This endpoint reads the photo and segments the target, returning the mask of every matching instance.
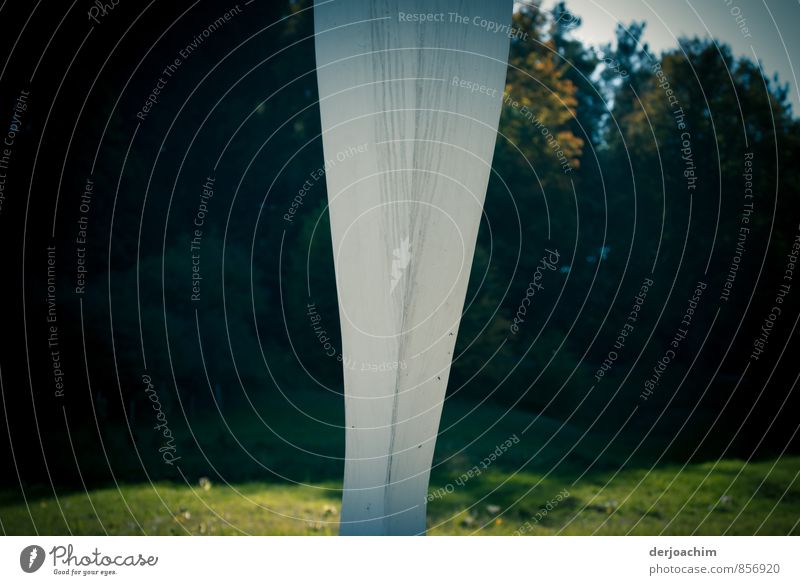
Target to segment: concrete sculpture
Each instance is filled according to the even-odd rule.
[[[314,10],[317,69],[325,160],[339,161],[326,174],[345,366],[346,458],[340,534],[424,534],[426,527],[426,494],[437,433],[489,176],[506,74],[512,10],[511,0],[391,0],[385,1],[337,0],[317,2]]]

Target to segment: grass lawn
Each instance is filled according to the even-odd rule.
[[[504,488],[487,495],[505,476],[487,473],[429,504],[429,534],[461,534],[511,535],[518,531],[527,534],[692,534],[800,534],[800,488],[794,480],[800,461],[799,457],[745,464],[739,461],[724,461],[717,464],[690,465],[675,478],[679,468],[661,468],[647,474],[642,470],[622,472],[604,488],[610,476],[596,475],[566,489],[569,495],[553,504],[553,497],[566,488],[555,480],[543,480],[541,475],[524,472],[515,475]],[[120,488],[105,488],[53,498],[30,499],[30,514],[25,504],[12,504],[5,499],[0,507],[0,519],[7,534],[128,534],[176,535],[195,534],[331,535],[337,532],[339,500],[335,485],[311,487],[254,483],[226,486],[202,482],[202,486],[164,483],[125,485]],[[539,482],[539,487],[526,495],[529,488]],[[550,500],[551,510],[543,514]]]
[[[428,510],[429,534],[573,534],[739,534],[800,534],[800,456],[754,461],[727,460],[682,464],[652,464],[654,457],[628,459],[630,444],[578,429],[544,417],[536,418],[528,431],[521,432],[534,418],[529,414],[451,402],[446,406],[432,474]],[[247,410],[226,415],[227,428],[216,419],[192,420],[193,433],[179,428],[182,477],[168,477],[148,427],[137,430],[135,444],[143,463],[112,456],[133,450],[105,436],[118,483],[93,477],[90,470],[108,467],[88,453],[79,459],[85,481],[95,489],[57,488],[57,501],[49,485],[26,485],[24,501],[19,489],[0,490],[0,525],[4,534],[127,534],[178,535],[187,534],[332,535],[338,532],[342,442],[340,428],[297,424],[297,416],[271,409],[270,431]],[[478,474],[465,475],[512,435],[521,439]],[[332,405],[315,396],[303,407],[310,415],[321,414]],[[314,454],[293,453],[286,441]]]

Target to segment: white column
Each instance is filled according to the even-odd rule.
[[[336,0],[315,5],[316,56],[327,183],[345,365],[346,456],[341,534],[424,534],[426,511],[425,499],[440,416],[469,276],[495,142],[507,65],[509,35],[513,2],[477,0]]]

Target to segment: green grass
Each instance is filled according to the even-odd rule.
[[[525,434],[521,434],[532,415],[485,406],[473,412],[468,404],[447,402],[432,474],[428,520],[430,535],[463,534],[511,535],[520,530],[527,534],[764,534],[800,534],[800,456],[746,462],[735,460],[652,467],[653,454],[644,453],[626,463],[625,441],[614,441],[540,416]],[[146,427],[137,431],[137,447],[153,482],[143,481],[138,461],[121,460],[131,449],[108,441],[120,487],[108,481],[86,492],[77,488],[58,489],[58,501],[48,485],[26,485],[27,506],[19,490],[0,491],[0,521],[5,534],[143,534],[156,535],[209,534],[328,535],[337,533],[340,496],[342,438],[338,428],[297,424],[297,419],[273,404],[269,409],[272,434],[244,410],[225,416],[237,439],[211,418],[192,420],[199,447],[179,428],[181,465],[187,481],[168,476]],[[460,484],[456,480],[514,434],[522,438],[480,474]],[[92,468],[106,465],[81,449],[84,478],[91,486],[99,483],[89,475]],[[327,401],[316,396],[305,406],[316,416],[339,403],[334,395]],[[285,447],[287,438],[314,452],[328,454],[331,459],[293,453]],[[239,457],[239,441],[256,460]],[[262,465],[278,471],[290,481],[272,476]],[[601,459],[592,465],[599,451],[608,446]]]
[[[721,461],[703,483],[713,464],[690,465],[675,478],[678,468],[658,468],[645,477],[643,469],[620,473],[607,487],[603,487],[610,476],[598,474],[573,487],[527,472],[516,474],[502,489],[489,493],[508,476],[488,472],[429,504],[429,534],[512,534],[525,525],[527,534],[647,534],[736,534],[800,534],[797,524],[800,513],[800,488],[794,480],[800,459],[792,457],[775,462],[744,463],[739,461]],[[163,483],[129,485],[61,496],[57,502],[52,498],[31,499],[29,516],[26,505],[2,503],[0,514],[6,533],[75,534],[149,534],[153,535],[210,534],[328,535],[337,533],[339,495],[335,485],[311,487],[253,483],[228,486],[204,483],[191,486]],[[565,487],[570,494],[537,522],[537,513]],[[540,482],[539,487],[527,494],[530,487]]]
[[[462,511],[471,504],[468,495],[456,492],[429,507],[431,534],[470,534],[478,530],[480,534],[513,534],[519,530],[525,534],[610,535],[700,534],[705,535],[800,534],[800,483],[796,482],[800,458],[793,457],[748,464],[732,460],[677,467],[657,468],[650,472],[644,469],[625,471],[612,478],[613,474],[597,474],[585,478],[572,487],[556,480],[545,480],[530,494],[528,488],[541,480],[537,474],[521,473],[512,479],[508,488],[499,491],[468,511]],[[500,482],[505,478],[486,476],[484,490],[493,482]],[[565,488],[569,495],[559,502],[553,500]],[[497,506],[506,511],[499,515],[490,513]],[[543,514],[549,501],[552,509]]]

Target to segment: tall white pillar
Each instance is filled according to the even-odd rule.
[[[426,526],[426,495],[436,437],[470,271],[495,142],[506,73],[512,0],[336,0],[317,3],[314,10],[317,66],[326,173],[345,367],[346,458],[340,534],[424,534]]]

